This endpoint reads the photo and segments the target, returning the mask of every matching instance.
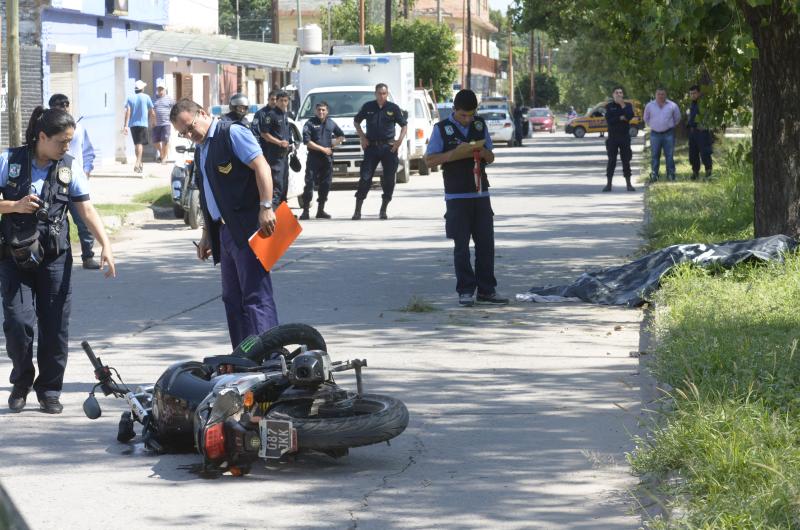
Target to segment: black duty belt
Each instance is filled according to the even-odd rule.
[[[394,143],[394,139],[385,139],[383,140],[369,140],[369,143],[373,145],[390,145]]]

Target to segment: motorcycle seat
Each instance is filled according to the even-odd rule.
[[[244,357],[240,357],[232,355],[217,355],[204,358],[202,363],[209,368],[212,372],[217,370],[220,365],[231,365],[235,368],[241,368],[246,369],[258,367],[258,363]]]

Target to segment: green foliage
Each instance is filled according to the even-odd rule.
[[[559,87],[556,77],[541,73],[535,73],[535,102],[531,102],[529,97],[530,89],[530,74],[526,73],[516,81],[515,94],[522,97],[522,99],[528,106],[537,107],[555,107],[559,102]]]
[[[753,217],[754,213],[752,163],[747,160],[745,153],[749,152],[750,141],[736,142],[727,140],[715,146],[716,163],[714,170],[714,180],[710,182],[693,182],[689,180],[691,169],[685,157],[685,148],[676,154],[677,183],[660,182],[650,186],[646,198],[646,205],[651,217],[649,224],[644,228],[644,234],[648,241],[645,250],[649,251],[675,244],[694,242],[707,243],[718,243],[726,240],[747,239],[753,237]]]
[[[267,28],[264,36],[265,42],[272,42],[272,23],[271,0],[239,0],[240,27],[239,31],[241,40],[262,41],[262,29]],[[236,0],[220,0],[218,13],[220,33],[234,37],[236,36]]]

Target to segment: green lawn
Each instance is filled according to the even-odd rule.
[[[745,528],[800,528],[800,352],[796,351],[800,336],[800,256],[790,255],[785,263],[747,264],[728,271],[706,270],[684,264],[666,278],[655,297],[656,310],[653,330],[657,342],[650,365],[657,379],[672,386],[669,411],[657,417],[649,436],[636,439],[636,450],[628,456],[635,472],[670,478],[661,482],[673,509],[673,519],[650,521],[652,528],[740,529]],[[650,249],[683,242],[711,242],[752,237],[752,172],[741,147],[731,141],[716,150],[715,177],[711,182],[659,183],[649,188],[646,199],[651,217],[645,232]],[[682,178],[692,174],[685,162],[678,165]]]
[[[119,216],[123,217],[132,212],[148,208],[152,206],[161,207],[172,207],[171,190],[169,186],[163,186],[135,195],[131,203],[119,204],[96,204],[94,205],[101,217],[104,216]],[[74,223],[70,223],[70,240],[74,242],[78,240],[77,230]]]

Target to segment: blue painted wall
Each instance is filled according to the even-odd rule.
[[[78,112],[83,118],[82,122],[88,130],[98,158],[107,161],[115,157],[118,126],[118,117],[123,110],[116,105],[118,91],[132,95],[134,81],[141,76],[141,63],[127,59],[138,42],[140,32],[147,29],[163,29],[162,25],[166,23],[168,8],[167,0],[133,0],[129,2],[129,17],[105,16],[105,0],[84,0],[82,12],[71,10],[45,8],[42,15],[43,97],[45,103],[51,95],[47,51],[57,44],[86,48],[86,52],[79,56],[78,71],[79,91]],[[125,71],[123,84],[115,83],[115,62],[118,58],[123,60]],[[163,62],[153,69],[163,77]],[[126,145],[126,151],[132,155],[132,145]],[[147,93],[155,89],[148,85]],[[102,27],[98,27],[98,20],[102,21]]]

